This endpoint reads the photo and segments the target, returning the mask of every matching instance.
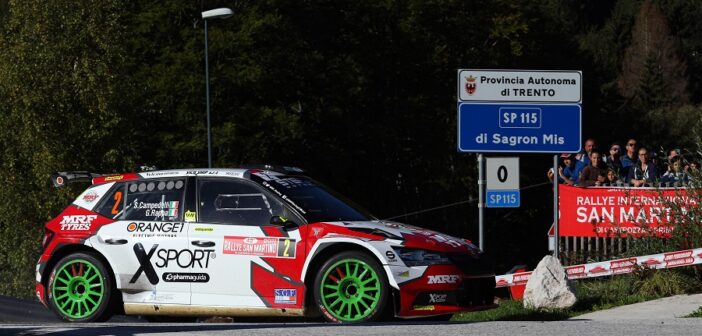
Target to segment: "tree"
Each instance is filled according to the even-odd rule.
[[[689,101],[689,96],[687,92],[686,66],[685,61],[678,56],[679,52],[674,38],[670,33],[666,18],[657,6],[650,1],[646,1],[642,4],[632,29],[631,45],[626,49],[618,86],[621,95],[633,101],[638,110],[645,112],[659,107],[671,105],[683,105]]]
[[[3,18],[0,39],[0,98],[3,102],[0,124],[0,201],[0,253],[3,263],[0,269],[0,278],[9,280],[0,282],[0,295],[33,296],[34,264],[38,258],[44,223],[51,218],[77,194],[75,188],[58,191],[50,188],[49,175],[55,171],[76,170],[111,171],[133,165],[131,152],[137,147],[130,139],[131,84],[122,66],[125,54],[120,43],[126,37],[121,15],[127,3],[120,0],[93,2],[66,2],[24,0],[8,2],[9,14]]]

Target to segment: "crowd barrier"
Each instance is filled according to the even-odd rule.
[[[650,255],[633,257],[599,262],[567,266],[565,268],[568,278],[572,280],[578,279],[599,277],[611,275],[624,274],[633,272],[636,268],[657,269],[662,269],[702,264],[702,248],[691,249]],[[496,288],[522,285],[526,284],[533,272],[520,272],[496,276]]]

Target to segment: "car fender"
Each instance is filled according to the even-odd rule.
[[[324,245],[329,245],[337,243],[348,243],[360,246],[365,250],[373,254],[380,263],[384,270],[390,286],[396,289],[400,289],[396,281],[388,264],[383,256],[378,249],[364,240],[348,237],[332,237],[330,238],[324,238],[317,240],[309,252],[305,261],[302,271],[302,281],[304,282],[308,273],[308,268],[310,263]]]
[[[90,246],[96,251],[102,255],[102,256],[109,264],[114,276],[114,284],[116,288],[121,290],[123,288],[121,279],[120,274],[124,274],[126,271],[119,268],[120,263],[117,262],[116,258],[120,257],[124,258],[124,256],[116,256],[112,253],[110,253],[103,248],[105,244],[101,244],[99,236],[93,236],[85,241],[85,245]]]

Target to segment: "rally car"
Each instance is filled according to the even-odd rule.
[[[346,323],[380,320],[395,317],[406,318],[436,316],[493,308],[495,277],[491,266],[472,242],[432,231],[395,222],[379,220],[295,168],[265,166],[260,168],[167,170],[105,175],[82,172],[61,172],[52,176],[54,185],[60,187],[70,182],[87,181],[93,183],[74,202],[46,224],[41,256],[36,267],[36,296],[62,320],[74,322],[104,321],[114,314],[176,316],[321,316],[329,321]]]

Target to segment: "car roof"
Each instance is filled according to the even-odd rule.
[[[194,168],[190,169],[181,169],[159,170],[131,173],[127,173],[99,176],[92,179],[92,185],[111,182],[150,179],[173,177],[200,176],[206,176],[230,178],[241,178],[248,179],[251,173],[263,173],[270,176],[281,176],[286,175],[280,172],[269,170],[239,168]]]
[[[159,170],[150,170],[138,172],[103,174],[98,174],[85,171],[69,171],[59,172],[52,174],[51,179],[54,186],[58,188],[65,186],[67,183],[80,182],[86,182],[90,181],[94,185],[112,182],[151,179],[169,177],[206,176],[250,179],[250,174],[255,174],[259,176],[265,175],[269,179],[274,179],[289,175],[304,175],[304,171],[298,167],[262,164],[255,164],[237,168],[194,168]]]

